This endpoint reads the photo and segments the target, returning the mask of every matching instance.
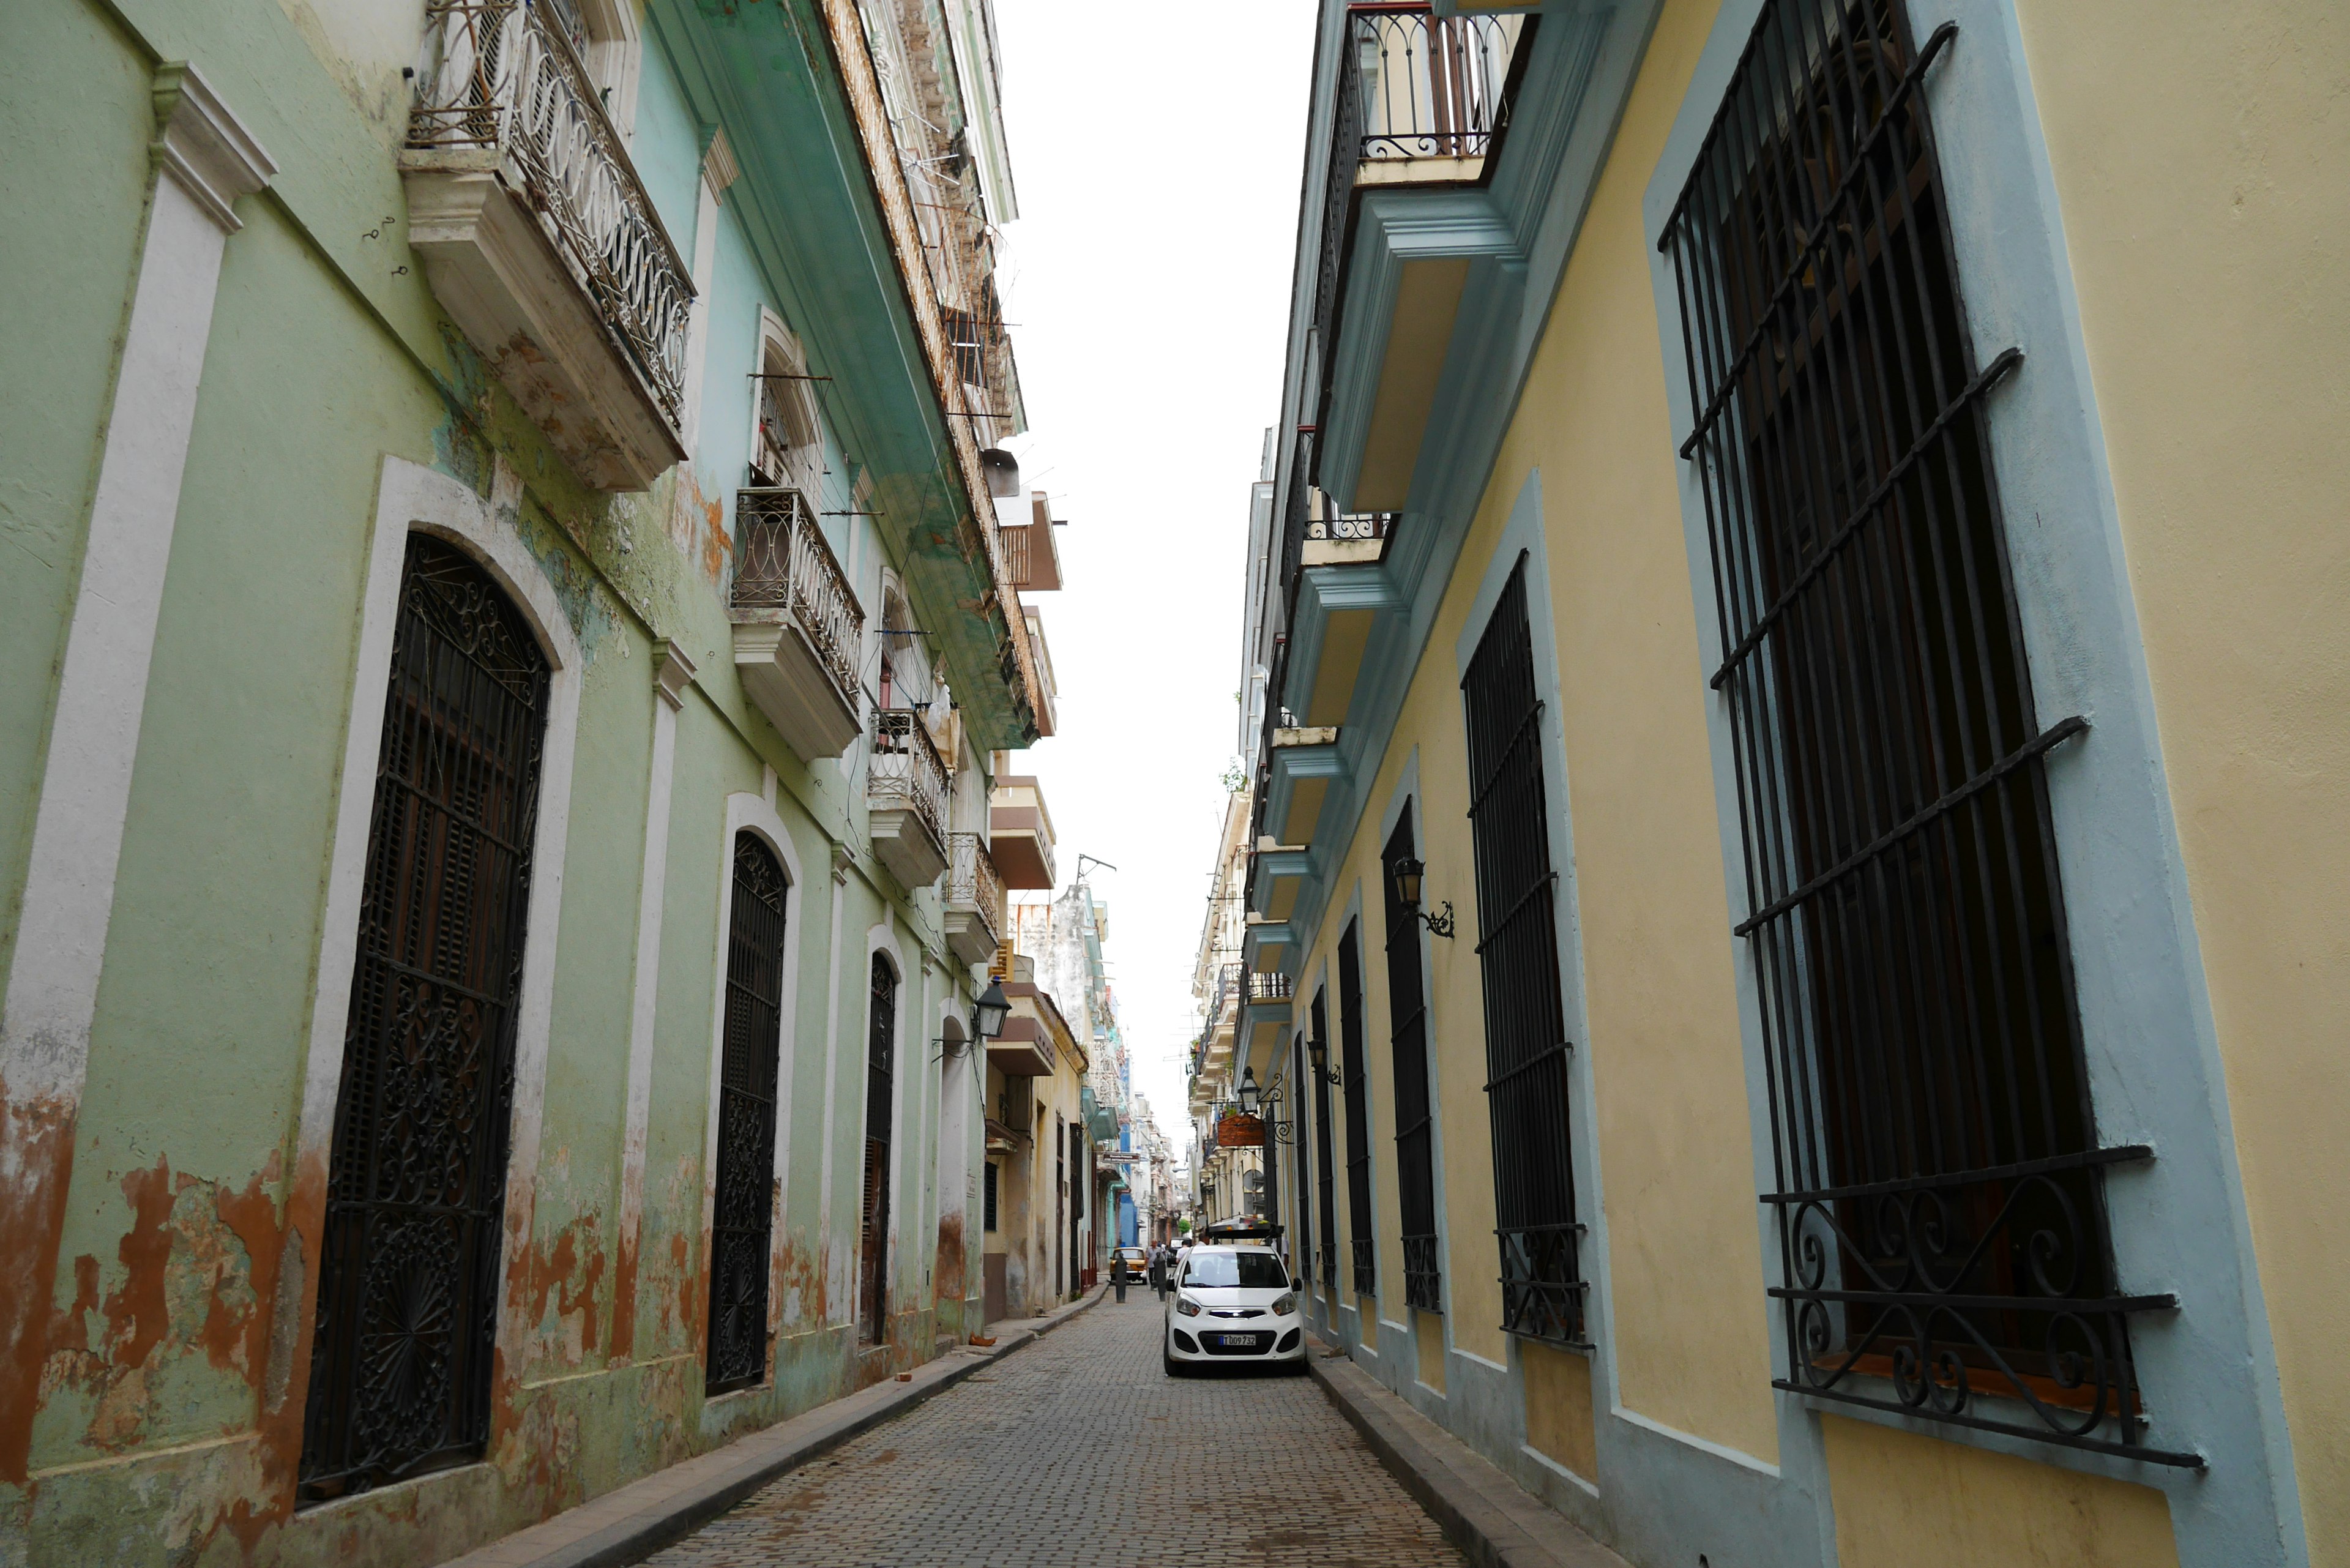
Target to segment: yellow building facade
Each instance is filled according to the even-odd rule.
[[[2350,139],[2338,112],[2350,21],[2318,5],[2158,8],[2128,23],[2077,0],[1471,6],[1449,16],[1325,6],[1282,423],[1252,551],[1253,800],[1243,964],[1293,992],[1270,1027],[1241,1029],[1232,1068],[1281,1092],[1278,1199],[1320,1330],[1394,1390],[1638,1564],[2350,1564],[2350,1389],[2328,1345],[2342,1306],[2342,1178],[2318,1155],[2350,1092],[2326,1054],[2350,990],[2350,531],[2340,524],[2349,304],[2327,280],[2350,245]]]

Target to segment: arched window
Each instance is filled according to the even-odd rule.
[[[319,1290],[300,1470],[300,1497],[317,1502],[480,1458],[486,1438],[515,1027],[550,667],[525,620],[481,566],[453,547],[421,534],[409,539],[387,692],[326,1205]]]
[[[878,1345],[885,1337],[888,1257],[889,1150],[892,1119],[898,975],[886,955],[875,953],[871,965],[863,1199],[861,1210],[859,1314],[861,1338]]]
[[[712,1394],[759,1383],[765,1376],[767,1299],[773,1216],[773,1188],[787,880],[774,851],[754,834],[739,833],[734,849],[718,1116],[719,1133],[710,1262],[710,1318],[706,1358],[706,1390]]]
[[[751,482],[754,486],[798,490],[813,509],[818,506],[823,469],[821,419],[801,350],[789,331],[771,315],[763,315],[755,413],[752,441]]]

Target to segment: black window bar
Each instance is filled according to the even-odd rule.
[[[1485,1085],[1492,1134],[1505,1332],[1581,1347],[1588,1344],[1571,1161],[1567,1094],[1568,1052],[1558,968],[1554,888],[1539,726],[1544,709],[1536,693],[1533,645],[1526,605],[1526,560],[1522,553],[1501,595],[1461,682],[1468,738],[1482,984],[1489,1080]]]
[[[548,664],[521,616],[487,574],[457,550],[418,534],[407,545],[382,729],[323,1225],[322,1261],[299,1470],[298,1501],[310,1504],[478,1459],[487,1439],[515,1027],[548,684]]]
[[[1317,1069],[1314,1075],[1314,1132],[1318,1194],[1319,1276],[1326,1293],[1335,1293],[1337,1276],[1337,1238],[1332,1097],[1327,1075]],[[1315,1047],[1327,1051],[1326,990],[1316,989],[1309,1010]]]
[[[1339,1002],[1347,1142],[1347,1160],[1353,1291],[1358,1297],[1375,1297],[1377,1285],[1371,1192],[1372,1155],[1369,1134],[1368,1088],[1363,1021],[1359,936],[1357,923],[1348,923],[1339,947],[1340,993]]]
[[[1984,395],[2022,359],[2012,348],[1977,369],[1962,310],[1922,81],[1958,31],[1945,23],[1918,49],[1888,0],[1770,0],[1659,244],[1675,264],[1697,422],[1682,453],[1700,466],[1725,659],[1711,678],[1731,718],[1750,914],[1734,928],[1752,951],[1766,1045],[1782,1284],[1789,1375],[1775,1385],[1794,1393],[2172,1465],[2201,1460],[2147,1448],[2126,1320],[2176,1298],[2117,1291],[2103,1196],[2104,1168],[2151,1158],[2145,1147],[2099,1147],[2089,1102],[2043,757],[2087,724],[2036,718],[1984,427]]]
[[[1416,858],[1410,806],[1407,803],[1383,853],[1387,971],[1390,1013],[1399,1189],[1406,1301],[1410,1307],[1440,1314],[1441,1284],[1433,1170],[1433,1116],[1428,1068],[1427,1009],[1421,974],[1421,927],[1412,908],[1400,902],[1391,868],[1399,859]]]
[[[1315,1190],[1311,1145],[1307,1132],[1309,1124],[1307,1086],[1308,1057],[1304,1035],[1293,1038],[1289,1097],[1294,1103],[1293,1119],[1287,1130],[1296,1167],[1297,1265],[1300,1273],[1311,1272],[1315,1256],[1315,1229],[1313,1210]]]
[[[766,1376],[766,1343],[786,880],[775,853],[747,831],[736,837],[725,992],[712,1246],[710,1319],[706,1365],[706,1393],[714,1394],[759,1383]]]
[[[859,1265],[859,1334],[865,1343],[879,1344],[886,1337],[887,1306],[889,1159],[894,1075],[895,1010],[899,981],[888,960],[877,952],[871,960],[869,995],[869,1030]]]

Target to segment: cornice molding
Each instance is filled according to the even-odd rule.
[[[184,189],[209,218],[230,234],[243,227],[232,208],[235,200],[264,189],[276,172],[276,165],[244,124],[228,109],[192,63],[168,61],[156,70],[152,89],[158,132],[151,145],[161,169]]]

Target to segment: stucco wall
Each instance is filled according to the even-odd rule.
[[[2350,538],[2343,497],[2350,489],[2350,296],[2339,276],[2350,243],[2350,13],[2320,0],[2249,6],[2157,4],[2117,33],[2110,9],[2077,0],[2021,0],[2017,9],[2052,165],[2158,719],[2165,772],[2189,886],[2314,1563],[2350,1564],[2350,1373],[2338,1350],[2350,1327],[2341,1262],[2350,1252],[2350,1189],[2333,1154],[2350,1118],[2350,1078],[2341,1071],[2342,1019],[2350,1014]]]

